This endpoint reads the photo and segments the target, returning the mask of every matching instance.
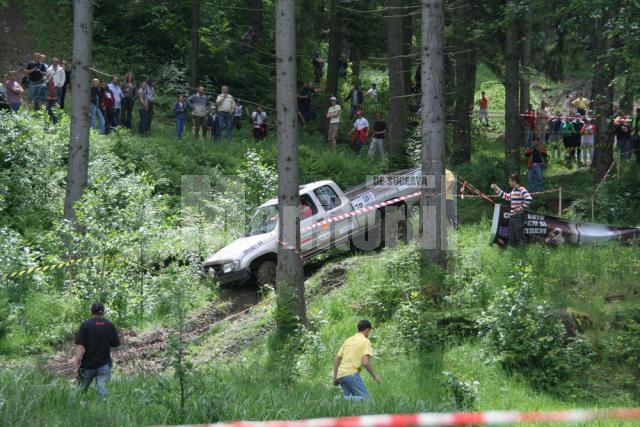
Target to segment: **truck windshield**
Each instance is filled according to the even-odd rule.
[[[249,228],[247,232],[247,236],[252,236],[272,232],[277,224],[278,216],[278,210],[277,205],[271,205],[259,208],[253,216],[249,225]]]

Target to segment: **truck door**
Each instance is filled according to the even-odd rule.
[[[300,237],[302,253],[306,256],[317,253],[326,247],[326,243],[329,239],[329,233],[319,227],[312,228],[307,230],[309,227],[325,218],[325,213],[323,209],[318,207],[317,203],[310,194],[300,194],[300,225],[301,233]]]
[[[318,200],[322,208],[326,213],[326,217],[335,219],[329,224],[330,238],[329,246],[335,246],[348,238],[353,229],[357,227],[357,219],[353,217],[342,219],[336,218],[343,214],[351,213],[352,209],[350,201],[345,197],[340,198],[339,193],[332,185],[324,185],[314,190],[314,193]]]

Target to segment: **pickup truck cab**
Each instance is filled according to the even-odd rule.
[[[344,193],[333,181],[325,180],[302,185],[299,190],[301,203],[300,208],[301,247],[303,257],[307,259],[335,247],[343,247],[347,249],[355,243],[361,249],[369,249],[383,245],[384,226],[382,219],[388,209],[395,207],[406,207],[407,201],[399,201],[397,197],[409,194],[413,189],[409,186],[371,186],[371,181]],[[274,198],[259,206],[251,219],[244,237],[236,240],[206,259],[203,265],[203,273],[214,278],[221,284],[239,284],[252,280],[260,286],[275,284],[275,274],[277,259],[278,231],[278,200]],[[369,206],[392,199],[397,201],[392,204],[386,203],[384,207],[364,209]],[[404,219],[399,225],[406,238],[406,208]],[[419,169],[408,171],[401,171],[400,174],[419,174]],[[410,201],[417,201],[417,197],[413,197]]]

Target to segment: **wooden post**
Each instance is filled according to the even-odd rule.
[[[559,193],[558,200],[558,217],[561,217],[562,213],[562,187],[560,187],[559,190],[558,195]]]

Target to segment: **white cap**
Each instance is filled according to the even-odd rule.
[[[332,96],[330,99],[332,101],[337,101],[337,98]]]

